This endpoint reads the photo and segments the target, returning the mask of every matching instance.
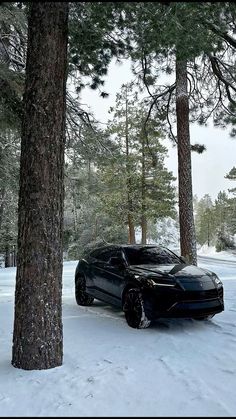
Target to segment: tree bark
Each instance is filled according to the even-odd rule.
[[[11,262],[10,247],[8,243],[5,247],[5,268],[13,266],[11,264]]]
[[[13,265],[11,265],[15,267],[16,265],[16,248],[14,244],[13,247],[13,253],[12,251],[13,259],[13,263],[12,261]]]
[[[187,87],[187,64],[186,60],[180,60],[176,59],[176,105],[177,127],[178,151],[178,171],[179,193],[179,211],[180,233],[181,256],[182,254],[190,263],[197,264],[196,242],[193,212],[192,176],[191,169],[191,151],[189,125],[189,107]]]
[[[0,146],[0,177],[1,181],[0,198],[0,230],[1,230],[3,219],[5,207],[6,185],[6,177],[5,173],[6,173],[5,169],[5,165],[4,152]],[[2,135],[5,135],[5,132],[3,132]]]
[[[147,225],[146,212],[146,208],[145,179],[145,174],[146,176],[145,169],[145,145],[144,143],[145,139],[144,134],[143,132],[142,141],[142,170],[141,189],[141,206],[142,210],[141,223],[141,234],[142,232],[141,241],[142,245],[146,245],[147,241]]]
[[[0,194],[0,230],[2,226],[2,223],[4,211],[4,207],[5,201],[4,203],[6,189],[4,185],[1,189]]]
[[[128,123],[128,105],[127,90],[127,86],[126,89],[126,101],[125,122],[125,134],[126,154],[126,158],[127,190],[127,194],[128,216],[128,243],[131,244],[136,244],[135,231],[133,219],[133,204],[131,194],[132,190],[131,179],[130,169],[129,154],[129,144]]]
[[[136,242],[135,234],[135,230],[132,217],[129,213],[128,216],[128,243],[131,244],[135,244]]]
[[[20,173],[20,185],[18,215],[18,245],[13,343],[12,358],[12,366],[28,370],[53,368],[62,364],[63,354],[62,305],[62,273],[63,259],[62,246],[64,179],[65,110],[67,59],[68,3],[64,2],[34,2],[30,4],[25,92],[24,97],[24,112],[22,129]]]
[[[145,215],[142,215],[141,222],[141,228],[142,232],[141,243],[144,245],[148,244],[147,243],[147,220]]]

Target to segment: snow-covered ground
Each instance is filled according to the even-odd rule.
[[[15,268],[0,269],[0,416],[87,416],[129,416],[236,416],[236,257],[234,261],[225,262],[209,259],[199,258],[199,266],[204,266],[216,272],[223,281],[225,290],[225,311],[217,315],[210,321],[201,322],[189,319],[176,319],[160,320],[148,329],[138,330],[128,327],[122,311],[97,301],[90,308],[77,306],[74,297],[74,273],[76,262],[64,262],[63,288],[64,360],[63,366],[49,370],[33,371],[20,370],[11,366],[11,358]]]
[[[213,246],[202,245],[198,250],[198,255],[201,256],[219,259],[224,260],[229,260],[236,261],[236,250],[231,250],[233,251],[228,250],[226,251],[216,252],[215,247]]]

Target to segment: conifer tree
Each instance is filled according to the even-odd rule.
[[[189,135],[189,121],[197,121],[203,125],[213,114],[215,123],[223,121],[222,113],[227,111],[232,113],[235,93],[235,73],[233,63],[226,60],[228,47],[236,45],[232,36],[229,32],[232,28],[232,24],[227,24],[227,15],[232,19],[235,14],[235,7],[230,7],[228,3],[216,5],[209,3],[191,3],[187,2],[167,3],[145,3],[141,2],[128,5],[125,10],[125,22],[132,40],[133,49],[131,56],[135,64],[134,69],[136,74],[145,86],[150,96],[150,114],[156,107],[168,127],[170,138],[177,144],[178,150],[179,178],[179,211],[181,235],[181,252],[190,262],[197,263],[195,232],[192,203],[191,158],[190,149],[199,152],[204,151],[204,145],[199,144],[191,145]],[[172,82],[161,86],[158,81],[163,72],[170,76]],[[225,98],[229,100],[231,107],[226,108]],[[174,128],[177,123],[177,135],[174,134]],[[176,77],[171,77],[174,71],[176,67]],[[183,95],[183,87],[185,91],[185,106]],[[136,67],[139,61],[141,70]],[[181,81],[185,80],[181,87]]]
[[[63,185],[65,130],[65,99],[66,89],[68,4],[64,2],[55,3],[51,2],[40,2],[30,4],[27,62],[26,67],[26,80],[24,98],[24,114],[22,128],[21,157],[20,164],[20,179],[18,237],[18,253],[17,264],[12,362],[14,367],[25,369],[47,369],[62,365],[63,350],[62,331],[62,257]]]
[[[132,93],[132,84],[128,86],[124,85],[117,97],[116,106],[114,110],[114,117],[108,124],[108,130],[112,136],[113,142],[117,147],[113,158],[111,158],[101,167],[103,181],[107,188],[101,195],[104,203],[103,210],[130,227],[130,215],[132,216],[133,228],[140,224],[142,232],[142,243],[145,244],[147,240],[147,220],[155,220],[170,215],[174,215],[175,195],[172,183],[174,179],[172,173],[167,170],[164,165],[164,160],[167,150],[161,143],[162,137],[161,128],[156,119],[150,119],[146,125],[147,110],[144,104],[138,101],[137,94]],[[130,210],[130,201],[132,204],[132,213]],[[131,242],[130,237],[130,232],[128,238],[128,242]],[[127,138],[128,140],[128,154],[127,151]]]
[[[233,167],[225,176],[225,178],[231,180],[236,181],[236,167]],[[229,189],[229,192],[234,193],[232,194],[236,195],[236,187],[235,187],[231,189]]]
[[[206,244],[209,246],[214,244],[215,238],[216,228],[216,224],[213,204],[210,196],[207,194],[201,199],[200,199],[197,205],[196,215],[195,219],[196,225],[196,230],[197,242],[202,245]]]

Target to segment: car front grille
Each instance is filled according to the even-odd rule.
[[[223,298],[223,287],[222,289],[221,296],[217,289],[213,289],[202,291],[186,291],[182,294],[181,295],[181,300],[184,301],[189,301],[202,300],[218,298]]]

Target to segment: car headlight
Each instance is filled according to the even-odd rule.
[[[223,286],[222,282],[216,275],[212,277],[213,280],[216,286],[219,287]]]

